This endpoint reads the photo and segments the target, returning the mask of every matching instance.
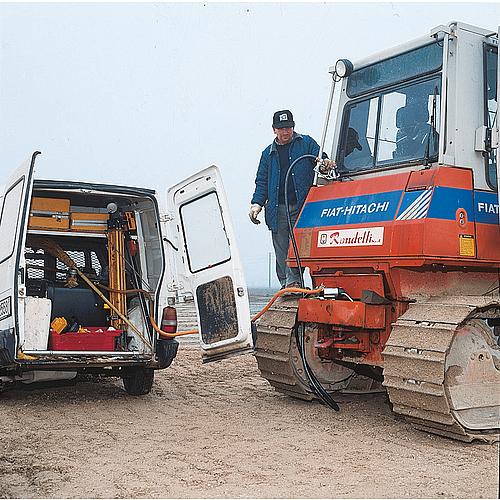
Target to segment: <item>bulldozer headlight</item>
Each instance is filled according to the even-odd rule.
[[[353,71],[353,66],[352,62],[347,59],[340,59],[336,62],[335,67],[335,71],[337,75],[341,78],[348,77]]]

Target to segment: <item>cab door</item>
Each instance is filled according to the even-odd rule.
[[[33,181],[33,173],[35,160],[39,152],[35,152],[30,159],[26,161],[14,172],[6,183],[1,203],[0,224],[0,367],[12,364],[16,358],[19,341],[20,324],[24,321],[24,308],[22,302],[25,296],[25,280],[24,247]]]
[[[204,361],[210,361],[226,357],[231,354],[247,352],[252,348],[252,343],[248,295],[225,194],[219,170],[216,166],[211,166],[199,172],[170,188],[167,193],[168,222],[168,243],[164,243],[166,252],[175,251],[177,264],[178,281],[186,283],[192,292],[196,306],[200,340]]]

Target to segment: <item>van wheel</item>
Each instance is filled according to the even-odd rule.
[[[126,371],[122,378],[125,391],[130,395],[138,396],[148,394],[151,390],[154,378],[154,370],[150,368],[136,368],[131,370]]]

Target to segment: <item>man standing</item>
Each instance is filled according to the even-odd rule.
[[[282,288],[300,285],[301,278],[298,268],[289,268],[286,264],[289,242],[289,234],[285,201],[285,189],[287,192],[291,222],[294,226],[300,210],[314,179],[314,168],[316,161],[310,158],[305,158],[297,162],[293,170],[289,175],[288,186],[285,186],[285,178],[290,165],[298,158],[304,155],[311,155],[318,156],[320,148],[316,141],[307,135],[299,134],[294,131],[295,124],[292,113],[288,110],[274,112],[272,128],[276,138],[262,153],[255,181],[256,187],[251,202],[249,214],[250,220],[255,224],[259,224],[258,215],[265,206],[265,221],[272,234],[272,239],[276,257],[276,272]],[[322,162],[322,168],[331,169],[336,165],[333,161],[327,159]]]

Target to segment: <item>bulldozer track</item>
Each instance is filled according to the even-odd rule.
[[[291,397],[310,401],[316,398],[299,372],[303,367],[296,345],[294,335],[298,305],[298,298],[286,296],[277,300],[274,304],[261,318],[257,324],[257,339],[255,349],[255,355],[261,375],[278,391]]]
[[[479,318],[486,318],[492,310],[494,316],[498,316],[500,304],[480,297],[465,298],[451,297],[443,300],[414,303],[393,325],[392,332],[383,352],[384,358],[384,385],[388,393],[394,412],[403,416],[420,430],[468,442],[475,440],[494,442],[499,440],[500,422],[500,378],[493,379],[489,386],[481,387],[489,396],[484,412],[490,424],[498,421],[498,427],[489,425],[487,429],[470,429],[460,421],[459,408],[453,408],[453,401],[445,384],[448,356],[457,331],[465,326],[482,329]],[[277,301],[258,321],[255,354],[261,375],[279,392],[292,397],[310,401],[317,398],[308,386],[294,336],[299,298],[285,296]],[[500,347],[494,346],[498,350],[500,359]]]
[[[439,302],[424,302],[411,304],[407,312],[401,316],[393,325],[391,334],[383,352],[384,360],[384,385],[387,389],[394,412],[407,418],[418,429],[432,433],[468,442],[475,440],[494,442],[499,440],[500,416],[500,379],[493,381],[487,388],[490,399],[488,406],[482,410],[490,422],[496,420],[496,429],[470,429],[460,422],[459,408],[453,408],[453,400],[446,382],[447,361],[453,341],[459,330],[463,325],[481,326],[476,318],[488,316],[488,311],[499,306],[495,303],[488,305],[480,298],[473,297],[468,302],[465,298]]]
[[[295,333],[299,297],[293,296],[285,296],[278,299],[269,310],[265,312],[257,323],[257,339],[255,349],[255,355],[261,375],[278,391],[294,398],[310,401],[319,397],[310,389],[304,370],[303,364],[296,344]],[[349,368],[333,363],[322,363],[320,359],[314,357],[315,324],[308,323],[306,327],[306,355],[310,368],[324,388],[331,393],[338,392],[353,393],[357,394],[379,392],[384,390],[379,383],[365,376],[357,374]]]

